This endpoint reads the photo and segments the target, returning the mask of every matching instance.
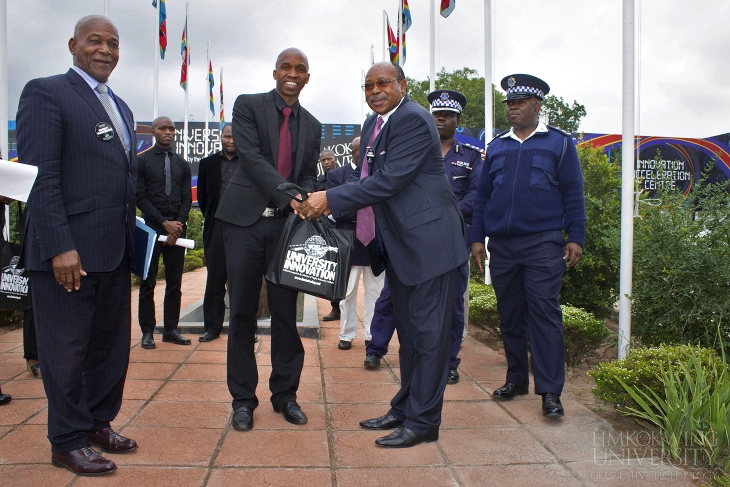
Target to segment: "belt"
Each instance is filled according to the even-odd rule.
[[[262,217],[269,218],[274,218],[283,217],[288,215],[289,211],[288,209],[274,208],[267,207],[262,214]]]

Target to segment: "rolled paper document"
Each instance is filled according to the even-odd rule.
[[[177,246],[183,247],[189,249],[193,249],[195,246],[195,241],[190,239],[178,238],[175,244]],[[163,242],[167,241],[167,235],[159,235],[158,241]]]

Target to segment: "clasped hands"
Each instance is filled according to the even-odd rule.
[[[329,215],[330,213],[325,190],[312,193],[308,193],[308,198],[301,203],[294,199],[291,200],[290,205],[296,215],[303,219],[317,220],[322,214]]]
[[[177,240],[180,236],[182,232],[183,226],[181,222],[176,221],[172,220],[169,220],[162,223],[163,227],[167,233],[167,240],[162,244],[165,246],[174,246]]]

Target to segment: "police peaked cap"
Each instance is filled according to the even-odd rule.
[[[504,101],[529,98],[534,96],[541,100],[549,93],[550,88],[548,84],[542,80],[534,76],[525,74],[515,74],[504,77],[501,81],[501,86],[507,95]]]
[[[432,92],[428,96],[428,100],[431,106],[430,112],[445,111],[449,111],[461,114],[467,103],[467,98],[462,94],[456,91],[450,90],[437,90]]]

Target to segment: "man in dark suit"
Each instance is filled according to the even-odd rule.
[[[120,409],[129,356],[130,338],[130,271],[133,261],[137,164],[133,115],[127,105],[105,85],[119,58],[119,34],[107,17],[91,16],[80,19],[68,44],[75,65],[65,74],[29,81],[22,92],[17,115],[18,160],[38,167],[38,176],[29,197],[23,257],[25,267],[30,270],[35,318],[43,382],[48,402],[48,437],[52,446],[52,463],[80,475],[100,475],[116,471],[116,465],[90,448],[90,443],[108,452],[119,453],[135,450],[137,443],[116,433],[109,427]]]
[[[309,67],[307,57],[299,49],[289,48],[279,54],[273,74],[277,87],[268,93],[239,96],[234,105],[232,129],[240,164],[220,202],[215,217],[223,221],[230,303],[230,313],[227,364],[227,378],[234,411],[232,426],[238,430],[250,430],[253,425],[253,411],[259,404],[255,393],[258,377],[254,348],[256,320],[262,278],[269,266],[289,214],[300,206],[296,200],[278,191],[277,186],[286,182],[295,183],[308,192],[314,192],[321,135],[321,124],[298,103],[299,94],[309,79]],[[267,293],[271,319],[271,352],[272,370],[269,383],[273,408],[292,424],[303,424],[308,420],[295,400],[304,360],[304,351],[296,326],[296,306],[297,292],[267,282]]]
[[[233,138],[231,124],[226,124],[221,131],[222,150],[201,160],[199,164],[197,194],[198,203],[204,217],[203,241],[207,272],[207,277],[203,305],[204,333],[198,339],[202,342],[208,342],[220,337],[225,316],[225,297],[227,277],[223,231],[224,223],[214,218],[220,201],[239,165],[239,161]]]
[[[335,169],[338,168],[336,156],[332,150],[326,149],[320,153],[320,163],[324,172],[317,177],[316,186],[316,191],[323,191],[327,189],[328,179],[328,174]],[[340,320],[341,314],[340,305],[340,301],[331,301],[331,311],[320,319],[323,321],[333,321]]]
[[[183,345],[191,345],[191,340],[179,334],[178,329],[181,304],[181,284],[184,267],[185,248],[175,245],[177,239],[186,237],[186,224],[192,203],[191,178],[190,164],[172,150],[175,134],[175,125],[169,117],[161,116],[152,121],[152,130],[156,145],[139,156],[136,203],[141,212],[146,224],[160,236],[166,236],[166,242],[155,241],[147,278],[140,281],[139,292],[139,321],[142,332],[141,347],[147,349],[156,348],[153,336],[156,325],[154,295],[160,254],[165,267],[165,286],[162,341]]]
[[[451,315],[456,269],[468,259],[459,207],[445,176],[440,140],[433,118],[426,110],[406,96],[407,85],[402,68],[390,63],[378,63],[370,67],[363,86],[369,106],[376,113],[364,122],[361,138],[368,141],[361,151],[360,167],[345,185],[311,195],[298,210],[304,217],[315,218],[329,209],[336,219],[358,210],[356,237],[368,247],[374,273],[385,271],[390,286],[400,344],[401,389],[391,401],[391,409],[386,415],[359,423],[365,429],[399,429],[375,442],[380,446],[400,448],[438,439],[449,354]]]

